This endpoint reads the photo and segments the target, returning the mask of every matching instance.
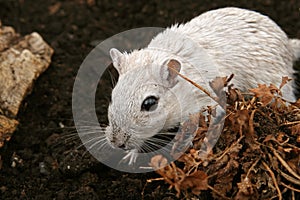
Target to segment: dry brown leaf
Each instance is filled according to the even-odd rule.
[[[300,108],[300,98],[294,103],[293,104],[293,105],[299,108]]]
[[[227,77],[216,77],[216,78],[209,82],[209,84],[210,86],[218,97],[221,97],[225,95],[224,88],[227,83]]]
[[[183,164],[185,165],[183,169],[186,173],[187,172],[192,168],[197,165],[196,161],[195,160],[191,155],[192,154],[184,154],[177,160],[180,162],[185,163]],[[192,152],[192,149],[191,150]]]
[[[181,128],[181,132],[175,135],[174,139],[174,143],[171,150],[171,154],[174,158],[178,158],[181,154],[182,150],[182,144],[186,144],[188,142],[192,142],[193,136],[195,136],[195,133],[199,125],[199,113],[195,113],[197,114],[190,115],[188,120],[185,122],[183,124]],[[187,141],[188,140],[190,141]]]
[[[293,125],[291,128],[291,134],[294,135],[300,134],[300,122],[299,124]]]
[[[208,177],[206,173],[202,171],[197,171],[185,177],[180,184],[181,189],[185,190],[190,189],[192,189],[192,193],[196,195],[199,195],[201,190],[207,190],[208,188]]]
[[[214,184],[214,189],[218,191],[225,196],[232,188],[234,186],[232,185],[234,177],[238,172],[237,170],[239,167],[239,163],[235,160],[232,158],[230,158],[230,159],[226,165],[226,166],[217,171],[217,178],[215,186]]]
[[[155,170],[161,169],[161,168],[166,166],[168,163],[167,159],[161,155],[157,155],[151,158],[150,166]]]
[[[279,87],[279,89],[280,89],[290,81],[292,80],[292,79],[286,76],[284,77],[282,77],[282,81]]]
[[[250,121],[249,111],[245,109],[241,110],[236,110],[236,113],[231,114],[228,119],[229,119],[231,126],[230,128],[235,132],[240,134],[241,136],[243,133],[244,132],[249,132],[249,119]]]
[[[230,85],[228,88],[227,100],[228,104],[233,105],[234,105],[235,102],[239,101],[243,101],[244,98],[243,97],[241,93],[238,89],[232,88]]]
[[[278,87],[271,83],[269,87],[270,90],[272,94],[276,93],[281,94],[280,89],[278,89]]]
[[[253,89],[248,90],[253,93],[254,93],[255,97],[260,98],[260,101],[264,107],[265,106],[268,105],[272,100],[274,98],[274,94],[271,93],[271,89],[270,88],[265,85],[267,84],[258,84],[258,87]]]

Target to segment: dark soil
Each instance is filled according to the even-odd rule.
[[[246,0],[228,1],[202,0],[196,2],[192,0],[180,1],[119,1],[103,0],[94,4],[87,0],[67,0],[63,1],[53,0],[46,1],[38,0],[0,0],[0,19],[4,25],[10,25],[23,35],[36,31],[54,48],[55,52],[51,66],[36,82],[32,92],[25,100],[18,116],[20,124],[12,138],[0,151],[3,163],[0,173],[0,199],[143,199],[175,199],[175,191],[169,191],[164,183],[159,181],[145,185],[147,179],[158,177],[155,173],[141,174],[129,174],[116,171],[105,166],[95,160],[82,148],[76,149],[81,144],[75,139],[65,141],[61,136],[75,133],[72,121],[71,97],[73,85],[78,69],[86,55],[93,49],[92,42],[96,40],[100,41],[120,32],[133,28],[150,26],[161,27],[168,26],[176,22],[184,22],[201,13],[210,9],[228,6],[234,6],[252,9],[258,11],[271,17],[291,37],[300,38],[300,0],[294,0],[268,0],[250,1]],[[106,112],[110,90],[106,88],[104,97],[99,97],[97,105],[100,105],[99,114],[100,123],[107,123]],[[63,123],[65,128],[60,127]]]

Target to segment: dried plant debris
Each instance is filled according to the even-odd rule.
[[[32,88],[34,80],[36,80],[39,75],[47,69],[51,61],[51,57],[53,53],[53,49],[44,41],[38,33],[32,33],[23,37],[16,33],[12,27],[2,26],[0,21],[0,144],[3,144],[3,141],[7,140],[15,129],[16,125],[18,124],[14,119],[17,114],[22,101]]]
[[[162,178],[166,182],[177,192],[177,197],[189,197],[221,199],[282,199],[288,197],[295,198],[300,191],[300,99],[295,103],[286,102],[281,96],[280,88],[290,80],[283,76],[282,83],[279,87],[272,85],[258,85],[258,87],[250,90],[252,95],[247,94],[247,99],[239,90],[235,89],[225,81],[227,100],[225,123],[222,133],[216,144],[205,159],[199,156],[200,147],[204,144],[207,139],[205,133],[207,132],[210,120],[210,116],[213,112],[208,107],[209,115],[205,116],[201,113],[191,116],[187,122],[183,123],[182,130],[192,130],[194,135],[193,146],[176,161],[161,169],[167,162],[166,158],[160,155],[153,157],[150,164]],[[211,87],[217,86],[219,91],[219,84],[213,83]]]

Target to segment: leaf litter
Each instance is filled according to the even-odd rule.
[[[210,122],[211,117],[214,113],[213,107],[207,107],[207,117],[201,112],[190,116],[189,120],[183,123],[179,136],[192,133],[194,137],[192,146],[174,162],[164,166],[169,162],[161,155],[157,155],[152,158],[150,164],[161,177],[157,179],[149,179],[148,183],[157,180],[163,180],[170,185],[169,189],[175,189],[177,198],[198,199],[234,199],[238,200],[265,199],[281,199],[285,198],[296,199],[300,192],[300,99],[294,103],[288,102],[282,98],[281,88],[291,80],[287,77],[283,77],[280,86],[259,84],[257,88],[249,89],[250,93],[244,94],[228,83],[234,77],[218,77],[209,84],[216,94],[220,94],[222,89],[226,89],[227,101],[225,123],[221,134],[215,146],[208,149],[206,158],[200,157],[200,147],[207,144],[208,139],[206,135]],[[180,76],[204,92],[208,92],[186,77]],[[208,94],[218,103],[218,98]],[[176,148],[176,142],[173,147]]]

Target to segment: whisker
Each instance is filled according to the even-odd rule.
[[[108,149],[109,146],[111,148],[107,141],[104,141],[103,144],[99,145],[101,146],[97,149],[97,151],[101,151],[104,150],[105,147]]]
[[[112,70],[108,70],[109,75],[110,75],[112,86],[112,87],[116,87],[115,86],[117,82],[111,71]]]
[[[91,126],[96,126],[105,127],[108,125],[101,123],[88,121],[80,120],[78,122],[77,120],[76,126],[84,126],[82,125]]]
[[[144,153],[149,153],[155,150],[155,148],[160,147],[161,147],[161,146],[154,143],[148,142],[144,142],[142,146],[141,147]]]
[[[152,145],[156,147],[161,146],[164,144],[166,144],[166,142],[162,140],[157,139],[153,139],[151,140],[146,140],[144,143]]]
[[[173,137],[160,135],[158,136],[152,137],[147,140],[163,141],[166,142],[171,142],[173,139]]]
[[[153,148],[149,145],[143,145],[141,148],[141,152],[145,153],[149,153],[153,151]]]
[[[165,145],[166,144],[170,143],[171,142],[173,138],[172,138],[165,136],[166,137],[161,136],[159,137],[152,137],[147,139],[146,141],[151,141],[161,143]]]
[[[96,129],[88,128],[84,128],[82,129],[78,129],[76,132],[81,135],[84,135],[92,133],[105,133],[105,130],[101,129]]]
[[[67,136],[69,137],[65,136],[67,138],[61,138],[64,139],[65,143],[69,143],[70,141],[74,141],[76,139],[80,139],[77,134],[75,134],[71,135]]]
[[[105,138],[105,136],[97,136],[99,137],[94,137],[91,139],[83,143],[76,148],[77,149],[81,148],[82,147],[87,145],[87,144],[96,140],[104,140]]]
[[[88,137],[92,138],[97,137],[100,135],[102,135],[104,138],[104,133],[105,133],[104,129],[97,127],[90,126],[85,126],[78,130],[80,131],[78,133],[76,129],[75,129],[71,131],[64,132],[60,137],[67,145],[69,143],[76,140],[80,140],[82,136],[83,137]]]
[[[77,134],[80,136],[85,136],[93,134],[104,134],[105,132],[106,131],[96,130],[92,130],[92,129],[88,131],[83,131],[85,130],[81,131],[80,129],[80,133]]]
[[[173,143],[171,143],[171,138],[169,137],[162,137],[162,135],[159,135],[163,138],[152,137],[147,139],[142,143],[144,144],[140,147],[142,147],[142,151],[145,152],[150,153],[155,151],[159,149],[165,153],[168,153],[169,155],[169,150],[167,149],[171,149],[173,145]],[[164,147],[166,148],[163,148]]]
[[[155,135],[169,135],[173,136],[177,134],[177,132],[160,132],[157,134]]]
[[[132,142],[135,148],[135,150],[136,148],[138,152],[141,148],[141,145],[139,145],[143,143],[142,142],[137,140],[133,140]]]
[[[91,127],[103,129],[107,128],[105,127],[97,125],[99,124],[93,125],[89,125],[86,124],[82,125],[77,125],[73,127],[78,127],[76,128],[81,127]]]
[[[83,154],[83,156],[89,151],[93,149],[95,147],[100,144],[100,147],[106,144],[106,140],[105,142],[106,138],[103,138],[99,140],[95,142],[95,143],[88,147],[86,147],[86,150]],[[99,149],[98,147],[97,151]]]

